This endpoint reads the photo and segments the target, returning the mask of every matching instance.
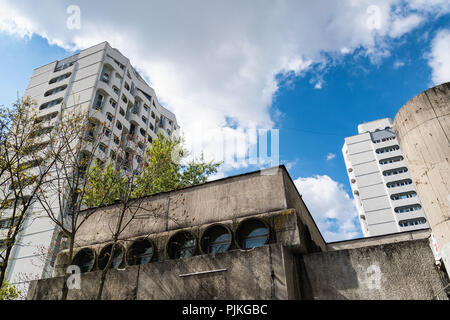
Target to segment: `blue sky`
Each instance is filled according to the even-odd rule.
[[[0,100],[0,104],[10,105],[25,89],[34,68],[68,56],[78,50],[106,40],[128,57],[155,89],[160,101],[176,114],[189,144],[213,158],[217,153],[216,147],[224,130],[238,140],[248,131],[258,128],[274,128],[279,130],[280,161],[285,164],[326,239],[337,240],[361,236],[350,194],[350,189],[341,150],[345,137],[356,134],[358,123],[388,117],[393,118],[400,107],[417,94],[433,85],[450,80],[450,10],[449,1],[391,0],[376,2],[377,28],[366,30],[373,2],[362,1],[356,5],[344,0],[338,5],[331,1],[318,1],[318,5],[300,1],[261,2],[257,9],[247,4],[194,1],[188,8],[176,2],[152,3],[149,7],[159,14],[149,19],[136,11],[134,19],[116,23],[120,6],[111,8],[111,12],[97,11],[102,5],[79,0],[81,28],[70,29],[67,24],[69,2],[43,1],[39,8],[32,7],[32,2],[15,3],[11,1],[0,0]],[[234,165],[222,167],[219,177],[254,170],[257,166]]]

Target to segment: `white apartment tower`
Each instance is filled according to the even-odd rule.
[[[38,117],[56,118],[61,110],[69,109],[76,106],[89,111],[89,116],[105,123],[109,123],[111,139],[99,148],[103,158],[113,157],[112,147],[118,148],[120,138],[125,134],[139,134],[140,142],[133,151],[134,161],[138,163],[145,156],[145,152],[160,131],[167,136],[179,136],[180,130],[175,115],[159,104],[154,91],[133,68],[129,60],[116,49],[111,47],[106,41],[62,60],[50,63],[34,70],[24,95],[35,99]],[[54,256],[60,248],[51,248],[50,244],[59,243],[59,235],[55,227],[46,214],[40,214],[36,203],[32,208],[33,212],[33,219],[25,222],[25,227],[18,241],[22,245],[14,245],[6,276],[11,283],[18,285],[24,291],[29,286],[19,283],[25,274],[31,277],[45,278],[51,276],[53,266],[39,264],[39,248],[49,248],[48,255]],[[8,224],[4,217],[0,217],[0,229]],[[5,230],[0,230],[0,242],[2,235]]]
[[[356,205],[362,230],[365,237],[399,232],[425,228],[429,228],[429,225],[409,172],[393,128],[393,123],[390,117],[358,125],[358,134],[346,138],[342,150],[352,191]]]

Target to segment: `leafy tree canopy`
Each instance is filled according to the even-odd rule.
[[[209,176],[216,173],[221,163],[212,161],[205,161],[203,154],[198,158],[189,161],[183,164],[188,156],[188,152],[184,146],[184,140],[181,138],[170,138],[160,134],[152,143],[152,147],[146,150],[146,160],[140,169],[139,167],[136,174],[125,174],[121,169],[121,164],[110,161],[106,165],[97,160],[92,167],[88,170],[87,177],[88,181],[85,194],[83,201],[88,207],[91,207],[113,203],[116,200],[124,200],[124,196],[131,187],[131,198],[136,198],[190,186],[206,182]]]

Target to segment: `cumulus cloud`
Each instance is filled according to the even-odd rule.
[[[439,31],[434,38],[431,47],[431,51],[428,56],[428,63],[432,70],[432,80],[435,85],[450,81],[450,29],[445,29]]]
[[[398,37],[410,31],[418,26],[424,21],[423,17],[416,14],[411,14],[411,15],[404,17],[399,17],[395,18],[390,32],[390,36],[393,37]]]
[[[326,159],[326,160],[330,160],[336,157],[336,154],[330,153],[328,153]]]
[[[398,61],[395,61],[393,66],[395,70],[396,69],[400,68],[406,65],[405,64],[403,61],[402,61],[396,60]]]
[[[319,90],[325,82],[326,65],[341,56],[357,52],[377,64],[390,54],[390,42],[429,20],[433,16],[450,12],[449,0],[394,0],[288,1],[258,0],[258,4],[244,1],[141,1],[131,0],[124,2],[79,0],[75,3],[81,8],[81,29],[70,29],[65,26],[70,15],[66,9],[75,2],[67,0],[58,1],[44,0],[38,1],[24,0],[20,1],[0,0],[0,32],[25,37],[35,34],[42,36],[50,43],[71,51],[88,47],[106,40],[130,59],[137,69],[155,90],[160,102],[176,114],[188,145],[194,156],[203,149],[206,157],[226,161],[223,170],[248,166],[245,161],[235,160],[246,155],[248,146],[256,143],[256,129],[273,127],[280,112],[272,106],[272,100],[278,89],[277,76],[301,76],[313,70],[317,77],[310,85]],[[350,199],[341,185],[326,175],[297,179],[297,185],[328,240],[352,237],[359,233],[354,220],[356,213]],[[435,37],[429,65],[433,68],[433,81],[448,80],[448,37],[444,33]],[[221,172],[215,177],[222,177],[225,173]]]
[[[277,112],[272,105],[272,99],[279,87],[275,77],[280,74],[292,74],[299,76],[317,67],[323,68],[324,54],[328,56],[350,54],[356,50],[374,61],[378,61],[389,54],[389,39],[408,32],[422,20],[418,15],[400,15],[396,9],[403,2],[399,0],[389,0],[377,1],[375,6],[372,0],[312,1],[279,1],[259,0],[257,6],[250,2],[236,1],[141,1],[115,2],[81,0],[76,3],[81,8],[81,26],[79,30],[66,28],[66,22],[70,15],[66,10],[74,1],[57,1],[41,0],[37,6],[35,1],[16,1],[0,0],[0,31],[21,36],[36,34],[48,39],[49,43],[71,50],[82,49],[106,40],[130,59],[153,86],[161,102],[176,114],[188,144],[195,150],[205,149],[205,154],[216,158],[221,148],[224,132],[229,135],[225,140],[247,139],[248,133],[257,128],[270,128],[274,126],[274,116]],[[323,86],[322,78],[312,84],[317,90]],[[234,126],[229,126],[226,119],[233,119]],[[415,1],[416,8],[421,5],[420,1]]]
[[[360,229],[360,225],[358,221],[356,208],[352,200],[344,189],[343,185],[335,181],[326,175],[319,175],[305,178],[300,177],[294,181],[297,188],[327,242],[343,240],[355,238],[362,236]]]

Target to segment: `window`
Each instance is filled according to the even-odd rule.
[[[116,108],[117,104],[113,99],[110,99],[110,103],[113,108]]]
[[[65,69],[72,66],[75,62],[76,61],[71,61],[73,62],[68,62],[61,65],[57,65],[57,68],[56,66],[54,72],[57,72]]]
[[[409,170],[405,167],[403,167],[401,168],[393,169],[384,171],[383,174],[385,176],[395,175],[407,172]]]
[[[42,117],[40,117],[35,120],[35,124],[38,123],[42,122],[43,121],[48,121],[57,117],[59,113],[60,112],[54,112],[52,113]]]
[[[49,81],[49,84],[52,84],[63,80],[71,76],[72,73],[70,72],[68,73],[67,73],[63,75],[53,78]]]
[[[138,145],[138,146],[143,152],[145,149],[145,148],[143,144],[139,142]]]
[[[124,96],[126,95],[122,95],[122,101],[125,103],[129,102],[128,101],[126,97]]]
[[[373,140],[373,143],[378,143],[388,141],[393,140],[397,137],[394,136],[390,136],[392,137],[388,137],[376,140]]]
[[[107,146],[105,144],[101,143],[100,145],[99,143],[99,148],[102,152],[106,153],[107,149]]]
[[[392,188],[402,186],[408,185],[412,183],[412,180],[410,179],[404,179],[406,180],[402,180],[388,183],[387,186],[388,188]]]
[[[144,129],[142,128],[140,128],[140,134],[145,137],[146,134]]]
[[[113,115],[112,114],[108,112],[107,114],[106,112],[106,117],[108,121],[112,122],[113,118]]]
[[[134,105],[131,106],[132,110],[133,113],[135,114],[139,114],[140,110],[140,104],[139,100],[136,99]]]
[[[168,242],[168,249],[167,247],[168,254],[171,259],[175,259],[186,258],[193,256],[195,254],[197,241],[191,233],[187,231],[180,231],[171,237]]]
[[[254,218],[249,219],[245,220],[239,225],[237,232],[237,242],[241,249],[245,250],[265,245],[269,240],[269,228],[262,220]]]
[[[119,89],[115,86],[112,87],[115,94],[119,95]]]
[[[6,218],[8,219],[4,219],[0,220],[0,229],[9,229],[11,227],[12,223],[12,218]]]
[[[124,109],[120,107],[119,112],[119,114],[125,117],[125,113]]]
[[[126,82],[125,81],[124,88],[128,91],[130,91],[130,87],[128,83]]]
[[[382,165],[388,164],[404,160],[402,156],[398,156],[396,157],[388,158],[380,160],[379,163]]]
[[[142,116],[142,121],[145,123],[147,123],[147,118],[144,116]]]
[[[78,252],[75,256],[72,262],[73,265],[76,265],[80,267],[82,273],[91,271],[94,269],[95,261],[95,253],[92,249],[88,248],[84,248],[79,251]]]
[[[231,243],[231,233],[228,228],[223,225],[216,224],[212,226],[205,230],[201,238],[201,248],[203,252],[207,254],[214,253],[219,253],[227,251],[230,247]]]
[[[120,142],[118,137],[115,135],[114,136],[113,140],[115,144],[119,145]]]
[[[153,256],[154,248],[153,243],[149,240],[145,238],[141,238],[143,239],[138,239],[134,241],[128,250],[126,260],[128,265],[133,265],[146,264],[150,262]]]
[[[155,118],[155,114],[152,110],[151,115],[151,116],[154,120]]]
[[[57,99],[56,99],[43,104],[39,107],[39,110],[43,110],[54,106],[59,104],[64,100],[61,98]]]
[[[110,75],[106,72],[104,72],[101,77],[101,81],[106,82],[104,83],[109,83]]]
[[[145,103],[144,106],[143,105],[145,112],[148,112],[149,108]]]
[[[416,192],[412,191],[410,192],[395,194],[391,195],[391,199],[394,200],[400,200],[405,199],[412,198],[417,196]]]
[[[123,127],[120,121],[116,121],[116,127],[120,130],[122,130]]]
[[[425,218],[416,218],[418,219],[413,219],[403,220],[399,221],[399,225],[402,227],[414,226],[415,225],[425,224],[427,222]]]
[[[400,207],[395,208],[394,211],[397,213],[411,212],[416,211],[421,209],[421,205],[417,204],[413,204],[415,205],[412,205]]]
[[[152,143],[152,138],[149,134],[148,138],[148,142],[151,143]]]
[[[98,260],[98,265],[99,269],[103,270],[106,266],[111,255],[113,244],[109,244],[104,247],[100,252],[100,254]],[[117,269],[122,263],[124,254],[124,250],[122,246],[118,244],[117,243],[114,249],[114,252],[110,266],[111,269]]]
[[[99,110],[101,110],[102,106],[102,104],[104,97],[102,94],[98,94],[94,104],[94,109]]]
[[[391,152],[399,149],[399,146],[398,145],[394,145],[392,146],[386,147],[377,149],[376,152],[378,154],[386,153],[387,152]]]
[[[150,122],[149,127],[152,132],[154,129],[153,123],[152,125]]]
[[[47,91],[47,92],[44,93],[45,98],[46,97],[59,92],[65,90],[67,87],[67,85],[63,85]]]

